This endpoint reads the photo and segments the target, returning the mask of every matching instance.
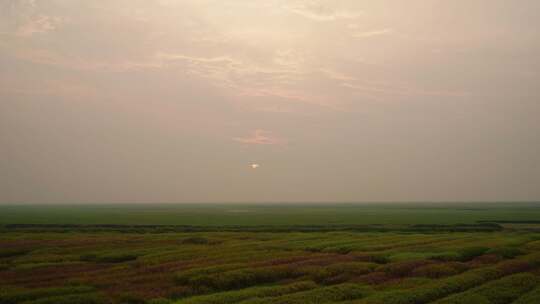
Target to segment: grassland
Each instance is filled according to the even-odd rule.
[[[188,225],[201,227],[230,226],[253,226],[270,225],[274,226],[309,225],[323,226],[330,225],[381,224],[387,225],[404,224],[471,224],[481,221],[540,221],[540,203],[517,203],[510,203],[398,203],[332,204],[205,204],[156,204],[74,205],[0,205],[0,224],[79,224],[158,225]]]
[[[535,204],[525,204],[528,209],[509,212],[498,210],[485,210],[485,204],[471,212],[476,215],[460,221],[457,214],[464,206],[441,207],[433,206],[428,211],[416,205],[403,214],[396,211],[404,206],[377,208],[370,206],[337,206],[349,210],[332,211],[330,206],[314,206],[326,210],[327,222],[318,222],[320,212],[306,207],[306,215],[295,209],[286,219],[271,218],[258,225],[246,214],[250,208],[266,210],[266,214],[288,214],[273,205],[260,207],[223,205],[216,209],[198,209],[201,214],[219,214],[234,209],[233,217],[245,219],[239,224],[225,219],[212,225],[195,225],[206,220],[201,218],[186,222],[174,218],[173,214],[160,221],[161,208],[182,208],[174,206],[161,206],[153,213],[145,214],[145,205],[116,222],[114,215],[126,206],[111,207],[111,214],[96,207],[82,207],[95,211],[86,213],[56,206],[44,213],[24,216],[25,209],[3,206],[0,210],[12,209],[0,217],[0,304],[72,303],[77,304],[124,303],[226,304],[231,303],[251,304],[312,303],[374,304],[462,303],[525,304],[540,303],[540,232],[534,216],[538,210]],[[369,215],[351,212],[353,208],[372,211],[391,221],[380,223]],[[59,219],[58,214],[72,214],[74,218]],[[431,214],[430,218],[420,222],[414,219]],[[371,218],[366,222],[354,220],[362,217]],[[496,205],[504,211],[507,205]],[[6,214],[19,216],[10,219]],[[98,215],[107,215],[100,221]]]

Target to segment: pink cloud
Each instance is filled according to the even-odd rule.
[[[246,144],[261,145],[273,145],[284,144],[286,141],[283,139],[276,137],[272,132],[259,129],[255,129],[257,130],[252,131],[250,135],[246,137],[237,137],[233,138],[234,141]]]
[[[17,29],[16,34],[18,36],[29,37],[35,34],[40,34],[52,31],[56,29],[62,21],[62,19],[58,17],[45,16],[41,15],[31,20],[22,26]]]

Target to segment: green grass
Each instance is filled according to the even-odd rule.
[[[483,285],[465,292],[454,295],[436,302],[433,304],[457,304],[472,300],[476,303],[483,304],[503,304],[512,302],[533,289],[540,281],[540,277],[527,273],[519,273],[521,274],[512,275]]]
[[[223,304],[236,303],[250,299],[256,298],[273,297],[278,297],[286,294],[295,293],[317,288],[318,287],[315,283],[308,281],[304,282],[299,282],[287,285],[279,286],[272,286],[254,287],[233,291],[224,292],[201,296],[197,296],[175,302],[177,304]]]
[[[356,284],[345,283],[343,284],[319,288],[301,292],[272,297],[263,298],[239,302],[242,304],[292,304],[315,303],[327,303],[350,300],[359,299],[364,297],[372,293],[371,288]]]
[[[97,206],[36,208],[41,214],[31,214],[31,209],[6,207],[9,213],[0,213],[0,222],[16,224],[24,217],[28,223],[42,223],[34,226],[7,225],[0,229],[0,304],[32,303],[37,304],[204,304],[311,304],[377,304],[468,303],[491,304],[515,303],[520,304],[540,303],[540,229],[519,210],[510,211],[508,204],[493,204],[493,210],[486,210],[482,204],[472,211],[461,205],[382,205],[376,209],[373,205],[342,205],[333,206],[323,205],[277,207],[273,205],[251,206],[229,205],[195,207],[191,206],[159,205],[150,211],[147,206]],[[492,223],[472,224],[476,221],[501,218],[501,226]],[[522,204],[523,212],[535,215],[535,205]],[[66,221],[75,221],[75,226],[58,220],[58,215],[66,215]],[[148,223],[187,225],[183,226],[153,226]],[[249,212],[228,212],[243,207]],[[461,218],[462,211],[475,216]],[[150,225],[118,225],[124,222]],[[507,221],[530,221],[525,225]],[[365,225],[380,220],[389,223]],[[14,211],[19,218],[8,218]],[[256,226],[258,220],[268,226]],[[455,223],[470,221],[465,226]],[[197,223],[203,226],[188,226]]]
[[[540,204],[532,203],[486,203],[422,204],[416,203],[386,204],[287,204],[283,203],[258,205],[242,204],[172,204],[80,205],[76,206],[66,205],[0,205],[0,224],[90,224],[149,225],[235,226],[288,225],[342,225],[365,224],[423,224],[427,225],[438,224],[476,223],[478,221],[494,221],[498,220],[515,221],[534,221],[540,219]]]
[[[288,278],[295,278],[302,275],[296,271],[295,268],[287,265],[283,266],[279,265],[280,266],[260,267],[253,267],[227,271],[226,272],[214,273],[195,276],[189,279],[189,283],[196,286],[205,287],[212,290],[224,290],[239,289],[251,286],[266,284],[276,282]]]
[[[138,258],[138,255],[134,253],[114,252],[115,253],[101,254],[100,255],[94,254],[89,254],[81,255],[80,259],[81,261],[101,263],[118,263],[135,260]]]
[[[535,289],[525,294],[520,297],[515,301],[511,304],[535,304],[540,303],[540,286],[537,286]]]
[[[418,304],[429,303],[446,297],[456,293],[460,293],[490,281],[498,279],[507,275],[535,269],[540,265],[540,258],[537,254],[520,260],[502,263],[492,266],[471,270],[461,274],[438,280],[434,282],[406,290],[392,290],[374,294],[357,304]]]
[[[91,293],[89,294],[72,294],[68,295],[60,296],[47,297],[31,301],[21,302],[24,304],[100,304],[108,302],[105,298],[100,295]]]
[[[94,288],[87,286],[75,286],[71,287],[43,288],[34,289],[30,290],[24,289],[4,292],[0,292],[0,304],[32,303],[36,301],[46,301],[47,299],[56,298],[56,299],[63,298],[67,296],[80,296],[80,294],[85,294],[93,292]]]

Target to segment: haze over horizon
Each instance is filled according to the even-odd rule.
[[[227,1],[203,0],[116,0],[112,1],[54,0],[0,0],[0,203],[272,202],[413,201],[540,201],[540,1],[473,0],[469,1],[424,0],[398,1],[311,0]]]

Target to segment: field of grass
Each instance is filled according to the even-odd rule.
[[[534,204],[526,204],[523,210],[504,212],[509,205],[496,205],[502,210],[486,210],[479,206],[475,217],[458,220],[459,208],[411,206],[403,215],[396,211],[403,206],[386,206],[378,210],[373,206],[337,206],[345,210],[332,211],[330,206],[314,206],[327,211],[326,223],[314,221],[323,213],[305,206],[306,213],[303,218],[298,205],[286,219],[270,218],[258,226],[241,208],[251,208],[274,217],[287,212],[273,206],[258,207],[225,205],[201,210],[200,218],[185,222],[173,216],[182,210],[193,217],[197,208],[185,211],[187,207],[161,206],[145,215],[146,205],[117,221],[115,216],[119,210],[131,210],[125,206],[113,206],[110,213],[97,207],[67,208],[38,209],[45,213],[24,216],[26,207],[1,207],[0,221],[4,226],[0,228],[0,304],[69,304],[138,304],[176,303],[181,304],[282,304],[309,303],[380,304],[458,303],[473,304],[540,304],[540,232],[536,224],[540,217],[524,216],[521,212],[535,215],[538,210]],[[234,224],[227,218],[212,224],[210,220],[224,210],[238,210],[231,215],[244,222]],[[358,210],[368,210],[392,221],[381,223]],[[161,220],[158,215],[166,208],[178,209]],[[430,218],[417,222],[412,220],[431,214]],[[59,214],[72,214],[71,218],[59,218]],[[367,223],[354,219],[371,218]],[[99,221],[99,214],[108,216]],[[197,221],[206,225],[198,227]]]
[[[0,225],[7,224],[78,224],[165,225],[219,226],[302,225],[318,225],[397,224],[455,224],[460,223],[471,224],[480,221],[540,221],[540,203],[519,203],[408,203],[320,204],[196,204],[143,204],[87,205],[0,205]]]

